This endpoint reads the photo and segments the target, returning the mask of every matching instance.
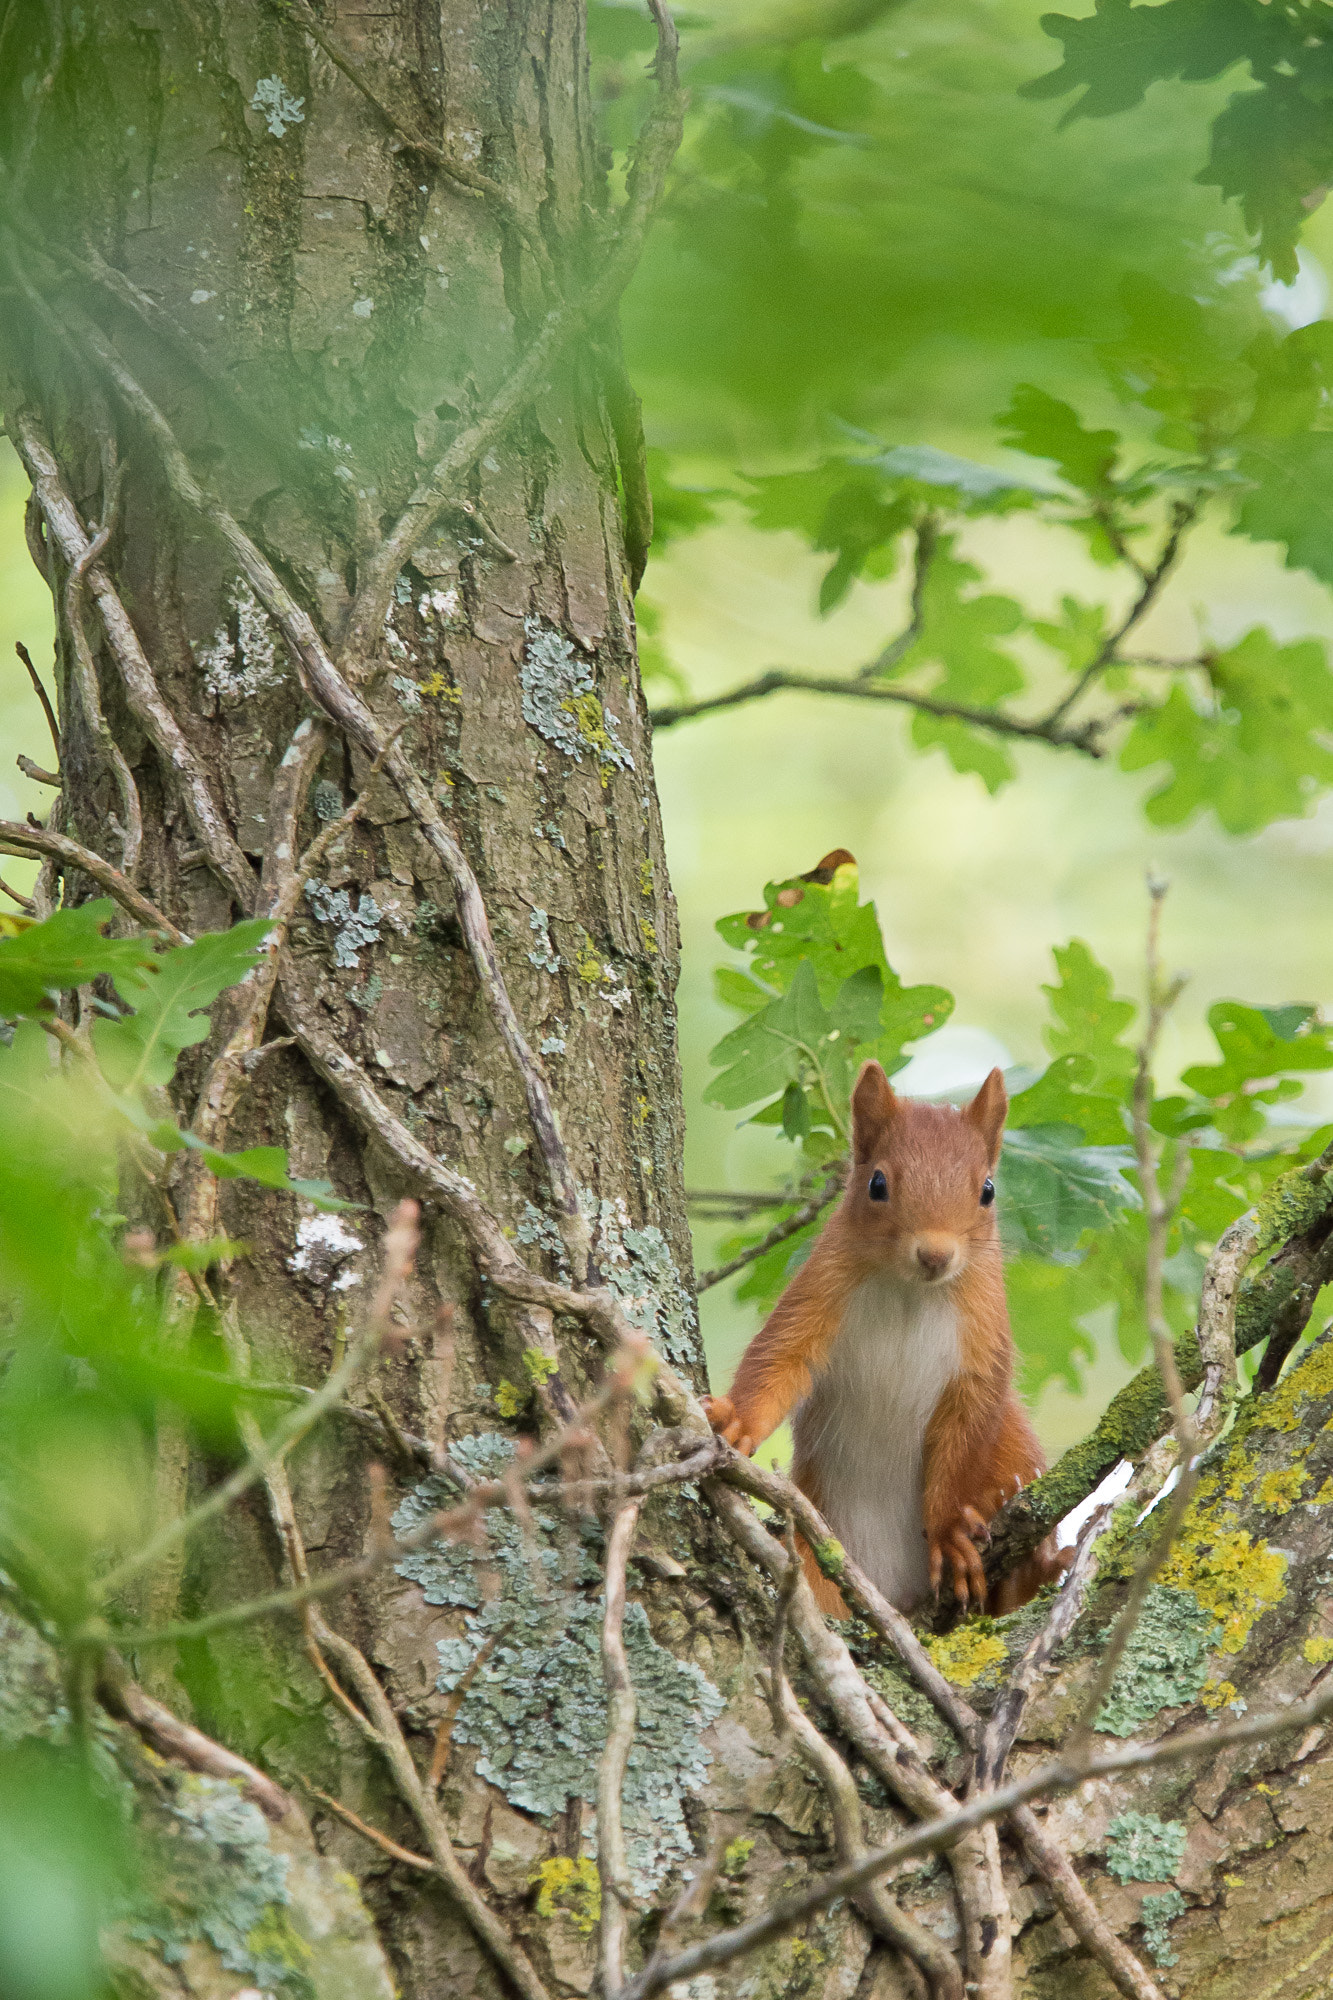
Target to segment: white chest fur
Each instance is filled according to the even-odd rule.
[[[853,1294],[828,1359],[795,1417],[796,1462],[815,1469],[823,1512],[835,1534],[888,1599],[904,1609],[919,1600],[929,1588],[923,1517],[923,1435],[940,1396],[959,1368],[958,1319],[949,1291],[904,1283],[886,1275],[865,1281]]]

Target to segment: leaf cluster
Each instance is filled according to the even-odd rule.
[[[1011,1105],[996,1183],[1011,1312],[1029,1394],[1058,1378],[1075,1393],[1109,1321],[1126,1361],[1140,1362],[1150,1342],[1142,1305],[1146,1230],[1129,1114],[1137,1070],[1137,1006],[1115,992],[1112,977],[1085,942],[1076,939],[1055,950],[1043,1070],[1010,1072]],[[766,1207],[720,1247],[725,1259],[740,1255],[796,1210],[847,1149],[850,1092],[862,1061],[874,1058],[892,1075],[950,1018],[953,998],[937,986],[904,987],[890,967],[874,904],[860,901],[855,861],[841,850],[806,876],[766,886],[763,909],[721,918],[717,931],[742,959],[715,972],[716,996],[743,1017],[711,1051],[716,1073],[706,1100],[777,1128],[797,1154]],[[1207,1013],[1219,1060],[1188,1067],[1170,1090],[1150,1079],[1150,1122],[1162,1141],[1164,1177],[1185,1148],[1189,1171],[1168,1251],[1166,1309],[1178,1332],[1193,1323],[1206,1251],[1233,1219],[1254,1203],[1277,1175],[1318,1152],[1328,1135],[1273,1122],[1272,1107],[1293,1105],[1305,1075],[1333,1066],[1333,1031],[1310,1006],[1264,1007],[1223,1000]],[[749,1262],[737,1286],[737,1297],[768,1311],[823,1226],[817,1220]]]

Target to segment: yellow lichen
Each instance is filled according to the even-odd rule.
[[[639,926],[642,938],[646,951],[654,955],[659,951],[655,926],[651,920],[644,918],[639,918]]]
[[[1289,1433],[1297,1427],[1304,1404],[1333,1395],[1333,1340],[1324,1339],[1315,1344],[1303,1360],[1285,1376],[1269,1396],[1257,1400],[1253,1421],[1255,1427]]]
[[[1321,1666],[1333,1661],[1333,1638],[1323,1635],[1318,1635],[1305,1640],[1303,1647],[1303,1656],[1310,1665]]]
[[[639,869],[639,884],[640,892],[645,898],[649,898],[653,895],[654,881],[654,871],[652,859],[645,859],[640,862]]]
[[[461,705],[461,696],[439,669],[431,672],[419,685],[421,693],[454,705]]]
[[[1298,1498],[1302,1487],[1307,1483],[1308,1475],[1304,1466],[1295,1465],[1269,1472],[1257,1483],[1256,1496],[1259,1505],[1271,1512],[1282,1515],[1289,1511]]]
[[[549,1920],[558,1914],[565,1915],[582,1935],[590,1934],[598,1924],[601,1912],[601,1887],[596,1865],[586,1857],[571,1858],[560,1856],[542,1862],[529,1879],[538,1890],[535,1907],[538,1916]]]
[[[723,1851],[722,1872],[728,1879],[735,1879],[741,1875],[748,1864],[756,1843],[753,1838],[738,1836],[728,1843]]]
[[[1333,1477],[1326,1479],[1309,1504],[1316,1505],[1323,1505],[1333,1501]]]
[[[535,1385],[541,1385],[557,1372],[558,1362],[533,1346],[523,1349],[523,1364],[530,1381]]]
[[[951,1633],[928,1640],[927,1648],[935,1664],[948,1680],[959,1687],[970,1687],[991,1669],[1007,1659],[1008,1649],[1003,1641],[985,1627],[988,1621],[979,1621],[976,1625],[960,1627]]]
[[[576,959],[576,969],[580,978],[585,984],[594,985],[600,981],[603,971],[603,966],[590,937],[585,931]]]
[[[634,1114],[634,1122],[636,1126],[642,1126],[646,1124],[650,1115],[651,1107],[649,1100],[646,1095],[641,1094],[635,1099]]]
[[[573,717],[579,734],[597,754],[600,780],[604,789],[607,785],[609,768],[614,768],[617,761],[616,747],[609,734],[601,701],[595,693],[587,691],[566,698],[559,706]]]
[[[1232,1655],[1241,1652],[1259,1616],[1285,1595],[1286,1556],[1243,1530],[1224,1528],[1192,1508],[1179,1540],[1160,1576],[1162,1584],[1192,1591],[1203,1608],[1212,1613],[1222,1628],[1217,1650]]]
[[[495,1388],[494,1399],[496,1407],[503,1418],[511,1420],[519,1415],[529,1399],[529,1392],[503,1378]]]
[[[1233,1874],[1228,1874],[1223,1877],[1224,1884],[1229,1887],[1234,1888],[1239,1888],[1245,1885],[1241,1876]]]
[[[1228,1679],[1218,1681],[1211,1678],[1201,1691],[1200,1698],[1203,1705],[1210,1710],[1217,1710],[1228,1705],[1237,1699],[1237,1690],[1235,1684]]]

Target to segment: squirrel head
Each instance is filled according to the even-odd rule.
[[[852,1096],[852,1167],[842,1206],[843,1224],[859,1251],[904,1280],[928,1285],[943,1284],[957,1277],[978,1254],[993,1253],[997,1241],[993,1179],[1008,1102],[1001,1071],[993,1068],[971,1103],[961,1110],[897,1097],[878,1062],[864,1065]]]

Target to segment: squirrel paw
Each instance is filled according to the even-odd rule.
[[[955,1595],[964,1607],[973,1602],[980,1606],[986,1602],[988,1586],[979,1550],[991,1541],[990,1529],[983,1516],[973,1507],[964,1504],[951,1522],[940,1531],[931,1535],[929,1545],[929,1570],[932,1589],[938,1595],[943,1578],[945,1561],[949,1563]]]
[[[704,1397],[703,1402],[704,1410],[714,1431],[744,1456],[752,1456],[756,1446],[756,1440],[746,1432],[730,1398],[724,1395]]]

